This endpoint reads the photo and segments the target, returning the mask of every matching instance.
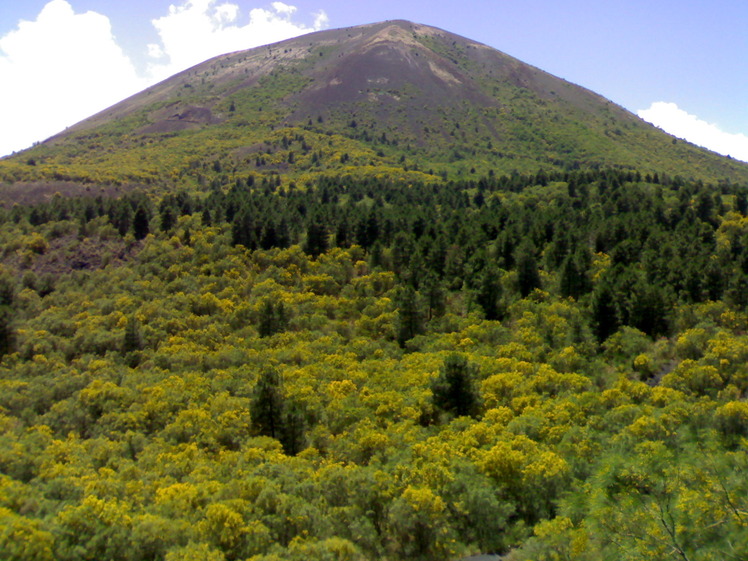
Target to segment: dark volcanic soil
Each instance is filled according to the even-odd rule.
[[[24,205],[31,205],[49,201],[58,193],[65,197],[95,197],[99,196],[115,198],[143,186],[133,185],[87,185],[83,186],[79,183],[60,181],[42,182],[22,183],[9,184],[0,182],[0,206],[9,207],[15,204]]]

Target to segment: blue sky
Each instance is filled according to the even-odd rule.
[[[179,70],[223,52],[248,48],[318,29],[343,27],[391,19],[406,19],[439,27],[484,43],[556,75],[597,92],[677,136],[748,161],[748,2],[741,0],[464,0],[460,2],[378,0],[363,2],[335,0],[288,0],[284,2],[241,0],[5,0],[0,3],[0,145],[0,155],[25,148]]]

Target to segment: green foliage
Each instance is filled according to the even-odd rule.
[[[617,330],[620,325],[620,321],[618,317],[618,312],[615,306],[615,295],[612,289],[603,281],[596,288],[592,296],[591,310],[593,321],[593,328],[598,341],[602,343]]]
[[[252,422],[258,433],[275,438],[280,437],[284,418],[284,399],[280,373],[275,368],[267,367],[262,370],[253,391],[251,404]]]
[[[308,226],[306,240],[304,246],[304,251],[313,257],[316,257],[325,252],[329,248],[328,239],[328,235],[325,226],[317,222],[313,222]]]
[[[541,288],[541,281],[537,263],[534,256],[531,248],[527,247],[521,247],[515,259],[517,266],[517,277],[519,290],[520,294],[523,298],[528,296],[533,290]]]
[[[9,561],[48,561],[54,559],[53,554],[54,539],[51,533],[42,529],[43,527],[38,521],[21,516],[5,508],[0,507],[0,556]]]
[[[407,342],[417,335],[423,332],[423,320],[417,293],[411,286],[401,287],[396,295],[397,314],[396,337],[397,341],[402,348]]]
[[[569,174],[495,177],[472,182],[422,185],[334,178],[295,188],[232,183],[203,197],[177,192],[165,203],[134,192],[118,198],[62,198],[0,212],[0,301],[12,343],[0,360],[0,557],[10,559],[227,559],[456,559],[482,551],[517,559],[722,559],[746,557],[748,394],[748,313],[724,279],[744,277],[747,219],[730,208],[707,203],[703,193],[717,188],[729,202],[743,186],[707,186],[660,176],[656,187],[620,170]],[[315,222],[334,234],[315,257],[304,244]],[[540,286],[521,296],[522,254],[531,256]],[[131,220],[139,207],[149,216],[149,234],[136,241]],[[235,223],[244,212],[255,247],[234,240]],[[169,207],[175,220],[163,225],[155,210]],[[337,244],[345,223],[351,239]]]
[[[560,294],[564,297],[570,297],[576,300],[588,293],[591,289],[591,284],[587,271],[588,265],[578,253],[574,255],[570,255],[564,260],[560,275]]]
[[[141,240],[147,236],[150,230],[149,223],[149,218],[147,210],[140,205],[135,212],[133,219],[133,233],[136,240]]]
[[[12,325],[12,310],[7,306],[0,306],[0,357],[12,351],[14,346],[15,334]]]
[[[419,54],[419,60],[388,58],[381,63],[388,80],[368,86],[364,95],[355,88],[328,83],[331,72],[348,84],[355,83],[360,62],[354,58],[382,29],[371,28],[349,35],[310,43],[298,39],[274,50],[263,47],[210,61],[172,78],[57,136],[54,143],[43,143],[0,162],[0,182],[36,183],[67,190],[74,181],[79,189],[128,189],[137,184],[163,195],[179,187],[207,193],[253,176],[258,182],[305,185],[328,175],[409,182],[434,182],[442,178],[462,180],[479,175],[548,172],[611,167],[642,170],[657,184],[665,173],[709,181],[721,178],[744,182],[748,176],[746,166],[671,137],[590,92],[526,66],[519,61],[440,31],[425,32],[404,27],[387,39],[403,41],[402,48]],[[721,202],[709,196],[696,199],[695,213],[702,221],[713,221]],[[168,231],[172,213],[165,208],[159,219]],[[744,206],[743,198],[736,198],[738,209]],[[541,175],[541,186],[551,183]]]
[[[451,354],[446,358],[438,376],[432,384],[433,404],[439,409],[457,416],[475,416],[478,412],[480,402],[474,379],[477,376],[465,357],[457,354]]]
[[[499,320],[503,319],[504,312],[502,309],[502,297],[503,291],[501,283],[500,272],[494,268],[487,267],[482,274],[479,290],[476,300],[483,310],[486,319],[491,320]]]
[[[271,297],[267,297],[262,303],[259,313],[258,332],[261,337],[269,337],[286,329],[289,320],[284,303]]]
[[[124,353],[133,353],[142,350],[143,346],[142,331],[140,322],[135,315],[128,319],[126,324],[122,348]]]

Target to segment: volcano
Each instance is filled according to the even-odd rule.
[[[219,56],[180,73],[85,120],[14,159],[19,165],[0,168],[6,181],[43,177],[52,173],[72,181],[120,183],[130,181],[168,185],[176,181],[205,181],[215,171],[229,169],[234,173],[275,174],[307,179],[318,174],[393,174],[426,180],[430,177],[463,177],[478,174],[614,167],[710,180],[748,180],[748,166],[670,136],[600,95],[556,77],[487,46],[436,28],[405,21],[389,21],[369,25],[318,32],[270,45]],[[33,172],[21,164],[31,159],[35,164]]]

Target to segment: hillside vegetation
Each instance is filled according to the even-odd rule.
[[[396,21],[317,33],[270,45],[217,57],[170,78],[74,126],[39,145],[0,162],[0,183],[73,181],[89,187],[135,184],[154,192],[197,191],[227,176],[230,181],[250,175],[269,178],[279,175],[302,186],[332,175],[424,182],[443,180],[468,181],[487,175],[616,168],[652,174],[656,172],[708,181],[748,181],[748,166],[674,138],[593,92],[559,79],[496,50],[445,31],[408,22]]]
[[[748,195],[745,185],[705,184],[652,173],[616,170],[485,177],[481,180],[449,182],[323,176],[294,184],[275,176],[233,175],[219,162],[202,196],[189,189],[154,198],[135,190],[116,199],[96,194],[0,209],[0,558],[10,560],[412,560],[455,559],[477,552],[507,553],[510,560],[708,560],[748,558],[748,403]]]

